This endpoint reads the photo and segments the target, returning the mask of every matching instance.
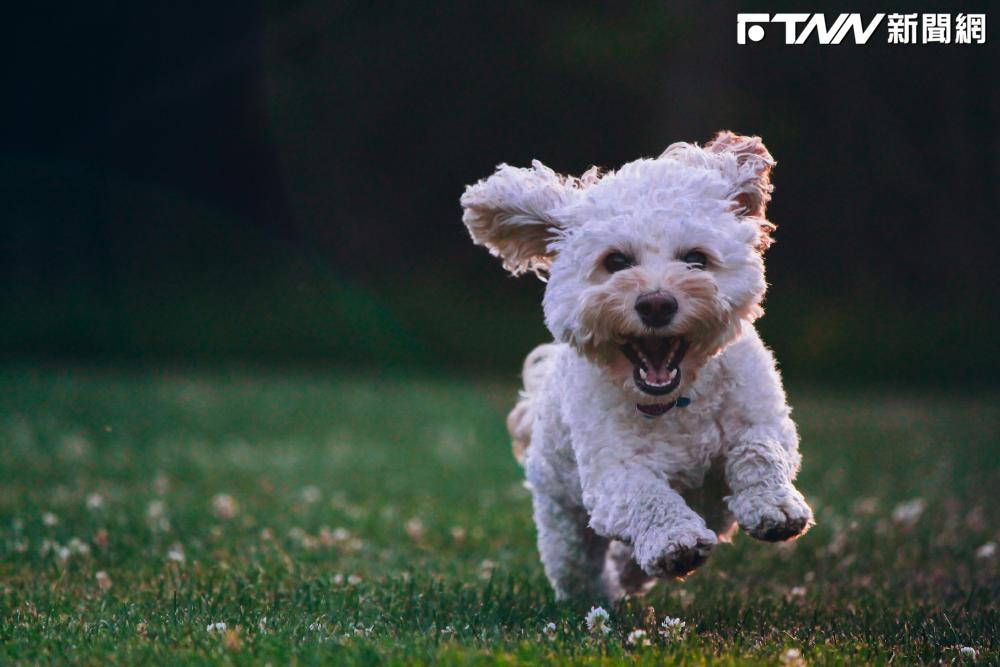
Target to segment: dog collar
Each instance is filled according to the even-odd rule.
[[[687,407],[691,402],[691,398],[684,396],[680,396],[672,402],[665,404],[654,404],[645,406],[636,404],[637,409],[642,416],[648,419],[652,419],[661,416],[670,410],[675,407],[682,408]]]

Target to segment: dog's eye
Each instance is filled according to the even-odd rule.
[[[703,252],[696,250],[691,250],[682,256],[682,261],[694,268],[704,269],[707,265],[708,261],[707,257]]]
[[[604,268],[610,273],[614,273],[631,267],[634,263],[632,259],[623,253],[617,252],[610,253],[604,258],[603,263]]]

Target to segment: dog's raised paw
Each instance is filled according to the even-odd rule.
[[[712,547],[708,545],[700,545],[692,547],[681,547],[669,554],[665,555],[659,564],[665,577],[682,577],[691,573],[706,561]]]
[[[731,501],[731,508],[741,528],[751,536],[764,541],[774,542],[789,540],[806,532],[813,524],[813,513],[802,495],[792,485],[739,494]]]
[[[773,523],[769,521],[764,521],[752,530],[748,531],[753,537],[765,541],[775,542],[788,540],[803,533],[809,523],[809,519],[805,517],[797,517],[793,518],[786,518],[784,522]]]
[[[651,576],[666,578],[676,578],[688,575],[704,563],[707,559],[717,542],[717,538],[713,532],[707,529],[687,534],[671,535],[666,547],[660,550],[658,554],[642,565],[644,571]]]

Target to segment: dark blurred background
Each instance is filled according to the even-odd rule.
[[[647,2],[374,3],[249,1],[223,4],[109,3],[26,5],[4,11],[0,145],[0,353],[5,361],[137,364],[204,363],[295,363],[389,371],[404,369],[513,374],[530,346],[547,338],[538,302],[544,286],[532,278],[510,279],[485,250],[472,246],[460,221],[460,192],[502,161],[523,166],[536,157],[557,170],[579,173],[592,164],[614,167],[680,140],[705,141],[721,128],[761,135],[779,162],[770,218],[780,226],[768,258],[771,289],[761,330],[793,380],[974,385],[993,382],[1000,371],[997,349],[998,145],[997,56],[994,44],[887,46],[884,23],[867,46],[785,46],[776,26],[763,43],[739,47],[735,40],[737,11],[904,11],[986,11],[988,5],[871,7]]]

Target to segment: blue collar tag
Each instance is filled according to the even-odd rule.
[[[691,398],[684,396],[679,396],[676,400],[675,407],[681,408],[686,407],[691,404]]]

